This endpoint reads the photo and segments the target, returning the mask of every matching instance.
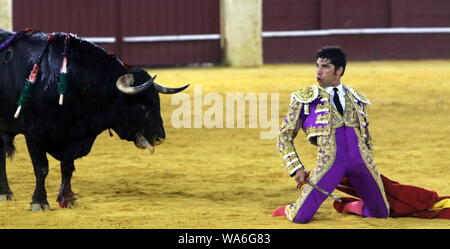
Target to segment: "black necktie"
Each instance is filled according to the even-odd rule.
[[[338,89],[337,88],[333,88],[334,92],[334,95],[333,100],[336,107],[338,111],[341,115],[342,117],[343,115],[343,108],[340,101],[338,93]]]

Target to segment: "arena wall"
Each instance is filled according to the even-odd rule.
[[[348,52],[348,56],[354,60],[419,59],[443,59],[450,58],[450,51],[448,47],[450,40],[450,1],[442,0],[431,0],[427,1],[415,0],[366,0],[362,1],[350,0],[306,0],[302,1],[280,0],[264,0],[263,11],[264,63],[289,62],[309,62],[314,57],[316,49],[321,46],[335,44],[343,47]]]
[[[354,60],[425,59],[450,59],[450,0],[304,0],[300,1],[286,0],[136,0],[84,0],[82,5],[78,0],[13,0],[13,29],[17,31],[28,27],[47,32],[63,31],[75,33],[82,37],[97,43],[124,60],[128,64],[144,66],[177,66],[205,64],[224,64],[234,66],[260,65],[262,63],[287,63],[310,62],[319,46],[334,44],[342,46],[348,53],[349,58]],[[10,4],[11,0],[0,0]]]
[[[114,53],[126,63],[131,65],[152,66],[186,65],[197,63],[220,63],[222,58],[220,44],[220,17],[219,0],[132,0],[83,0],[81,5],[79,0],[13,0],[14,23],[14,31],[21,30],[29,27],[35,30],[47,32],[70,32],[100,45],[109,51]]]

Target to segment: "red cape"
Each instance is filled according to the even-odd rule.
[[[390,217],[412,217],[434,219],[432,218],[450,219],[450,208],[443,209],[438,211],[431,210],[432,206],[439,201],[450,197],[450,196],[440,196],[434,191],[415,186],[402,184],[391,180],[381,174],[381,178],[385,189],[387,199],[390,205]],[[356,193],[347,177],[344,177],[340,184],[338,185],[337,189],[348,194],[359,198],[358,194]],[[342,197],[342,203],[335,201],[333,205],[336,210],[341,213],[346,204],[353,201],[358,201],[358,199],[347,197]]]

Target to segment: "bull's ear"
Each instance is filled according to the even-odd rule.
[[[119,77],[116,82],[116,86],[118,90],[125,94],[132,95],[137,94],[143,91],[151,85],[153,84],[153,78],[141,85],[136,86],[132,86],[134,85],[134,78],[133,74],[126,74]]]
[[[182,91],[187,88],[190,84],[186,84],[185,86],[178,88],[171,88],[160,85],[155,82],[153,82],[155,89],[157,92],[165,94],[174,94]]]

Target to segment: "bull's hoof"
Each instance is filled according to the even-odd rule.
[[[0,201],[9,201],[7,200],[11,201],[14,200],[14,196],[11,192],[11,194],[7,193],[9,194],[0,194]]]
[[[30,211],[50,211],[51,209],[50,210],[50,205],[48,204],[35,203],[31,203],[30,205],[31,207]]]
[[[76,204],[75,200],[65,200],[63,201],[58,201],[60,207],[63,208],[71,208],[75,206],[76,206]]]
[[[71,192],[64,195],[61,195],[63,194],[58,195],[57,202],[58,202],[60,207],[63,208],[71,208],[76,205],[76,202],[77,198],[75,198],[74,193]]]

